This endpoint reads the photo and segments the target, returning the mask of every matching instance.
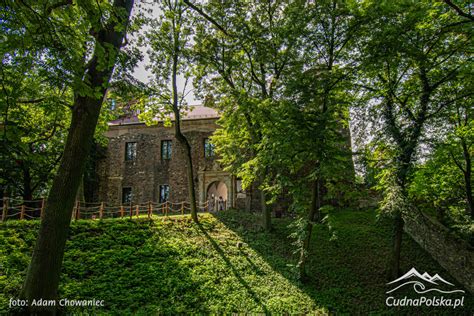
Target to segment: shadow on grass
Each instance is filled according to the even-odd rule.
[[[255,302],[257,305],[261,306],[265,314],[269,314],[266,306],[261,301],[256,293],[242,277],[238,271],[227,257],[224,252],[218,244],[207,232],[203,226],[199,224],[198,226],[200,231],[206,238],[210,243],[214,249],[224,261],[229,269],[230,269],[239,282],[246,290]],[[252,266],[256,268],[255,264],[253,264],[247,256],[245,256],[248,261],[252,264]]]
[[[182,261],[183,256],[181,244],[174,243],[158,232],[162,229],[155,222],[147,220],[104,220],[103,222],[79,221],[71,226],[71,234],[67,242],[62,269],[59,293],[61,298],[72,300],[104,300],[104,307],[66,308],[59,311],[66,315],[73,314],[153,315],[158,314],[170,315],[187,313],[191,307],[195,313],[209,313],[204,294],[200,292],[199,284],[192,277],[192,267]],[[15,310],[8,310],[8,301],[10,297],[17,298],[36,236],[37,225],[26,225],[19,223],[9,229],[5,226],[0,231],[0,248],[13,246],[9,255],[0,252],[0,273],[6,277],[0,280],[0,314],[15,313]]]
[[[387,307],[385,303],[387,290],[385,268],[390,249],[390,238],[391,232],[389,223],[376,223],[374,211],[335,211],[331,213],[327,223],[315,225],[308,262],[309,283],[299,283],[296,269],[289,267],[297,262],[297,258],[293,253],[295,249],[288,237],[292,231],[288,227],[290,219],[273,219],[274,228],[271,233],[266,233],[258,227],[259,215],[243,211],[227,211],[213,215],[222,223],[237,234],[275,270],[307,294],[320,306],[326,306],[331,312],[365,314],[369,313],[382,314],[453,314],[452,308],[411,308]],[[404,235],[402,250],[402,271],[407,271],[414,266],[420,271],[426,271],[432,275],[436,273],[449,278],[449,274],[409,237]],[[473,297],[466,292],[463,310],[458,307],[455,314],[465,314],[472,310],[474,303]],[[412,288],[398,293],[397,297],[413,297]],[[453,278],[447,279],[456,284]]]
[[[193,245],[186,245],[186,239],[176,237],[181,235],[174,223],[159,223],[145,219],[135,220],[114,221],[98,223],[98,232],[96,237],[93,229],[85,227],[74,227],[66,255],[63,276],[68,276],[62,283],[66,285],[62,289],[64,298],[74,296],[80,299],[87,297],[96,297],[99,292],[112,313],[148,315],[153,314],[182,314],[188,312],[191,306],[196,313],[209,313],[206,303],[205,293],[201,293],[199,281],[193,278],[192,264],[183,260]],[[86,269],[86,274],[82,273],[76,276],[79,282],[74,282],[78,269]],[[170,227],[176,235],[170,236],[164,232],[169,232]],[[79,254],[80,258],[75,259],[75,254]]]

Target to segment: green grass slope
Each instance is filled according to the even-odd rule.
[[[312,243],[310,262],[310,283],[302,285],[296,278],[294,247],[288,237],[291,231],[288,227],[289,219],[275,219],[275,231],[268,234],[260,231],[257,214],[227,210],[216,215],[201,214],[201,226],[192,224],[189,217],[175,216],[172,221],[114,219],[99,221],[79,221],[73,223],[65,254],[60,289],[60,296],[70,299],[100,299],[105,301],[105,307],[82,309],[91,314],[125,314],[230,313],[239,312],[284,314],[325,314],[332,310],[339,313],[409,314],[426,313],[464,314],[473,309],[473,297],[466,294],[463,309],[452,310],[440,307],[431,310],[397,309],[385,307],[387,289],[383,269],[390,247],[389,226],[376,222],[374,212],[332,211],[325,224],[317,225]],[[0,224],[0,314],[7,311],[10,298],[17,298],[36,236],[39,223],[28,221],[12,221]],[[438,273],[449,281],[454,280],[410,239],[405,238],[403,253],[403,271],[415,267],[421,272]],[[80,312],[67,308],[66,312]]]

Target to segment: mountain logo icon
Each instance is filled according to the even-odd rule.
[[[420,274],[415,268],[409,269],[409,271],[399,278],[386,284],[389,285],[395,286],[394,288],[386,292],[388,294],[393,292],[407,285],[413,285],[413,289],[419,294],[429,293],[427,292],[435,291],[448,294],[455,293],[465,293],[465,290],[449,290],[449,287],[455,286],[441,277],[440,275],[436,274],[432,276],[426,272]]]

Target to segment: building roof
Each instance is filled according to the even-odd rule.
[[[185,120],[213,119],[212,118],[216,119],[220,117],[219,113],[215,109],[207,107],[200,105],[191,106],[191,109],[184,114],[181,119]],[[137,113],[133,113],[132,115],[128,115],[118,119],[108,122],[109,126],[124,125],[131,125],[146,124],[139,120]],[[170,113],[171,120],[174,120],[174,115]],[[158,122],[163,120],[157,118]]]

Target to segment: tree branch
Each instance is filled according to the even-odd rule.
[[[201,9],[195,5],[189,2],[191,1],[187,0],[183,0],[184,3],[197,12],[203,17],[207,20],[223,33],[227,36],[231,37],[230,36],[230,34],[226,31],[224,27],[221,26],[218,22],[208,15]]]
[[[458,15],[466,18],[474,22],[474,16],[470,14],[466,13],[459,8],[459,7],[454,4],[453,4],[451,0],[444,0],[444,2],[457,12]]]
[[[459,169],[464,173],[465,173],[465,171],[461,164],[458,162],[451,150],[449,150],[449,153],[454,162]]]

